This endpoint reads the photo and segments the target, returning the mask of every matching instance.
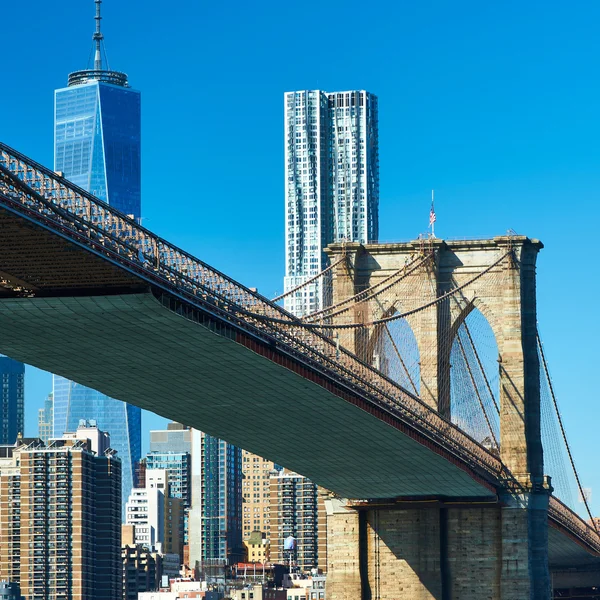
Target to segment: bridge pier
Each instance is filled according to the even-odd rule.
[[[327,600],[549,600],[551,593],[547,555],[543,541],[547,531],[547,491],[502,499],[502,503],[431,502],[403,503],[401,508],[393,505],[353,504],[334,499],[328,501],[328,567]]]

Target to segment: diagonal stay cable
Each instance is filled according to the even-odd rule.
[[[578,488],[592,525],[599,536],[600,534],[597,527],[596,522],[591,513],[587,499],[584,493],[571,450],[567,438],[565,429],[559,409],[552,382],[549,373],[549,371],[539,332],[536,332],[536,336],[538,347],[542,361],[544,371],[547,381],[563,439],[567,450],[568,455],[576,480]]]
[[[457,332],[456,338],[468,372],[470,381],[475,393],[482,411],[490,433],[497,448],[500,447],[491,424],[490,420],[474,376],[461,338],[459,333]]]
[[[470,346],[473,351],[478,364],[479,369],[483,377],[489,394],[496,410],[499,415],[500,413],[499,406],[490,385],[489,380],[485,371],[477,349],[475,344],[469,327],[465,319],[462,324],[465,329]],[[458,299],[454,295],[454,298],[459,308],[462,308]],[[472,302],[467,301],[468,304],[472,304]]]

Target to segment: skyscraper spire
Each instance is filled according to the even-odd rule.
[[[101,5],[103,0],[94,0],[96,9],[95,14],[95,30],[93,36],[93,41],[92,50],[89,56],[86,69],[73,72],[69,75],[68,82],[68,86],[85,84],[91,81],[99,81],[122,87],[129,87],[126,73],[110,70],[106,56],[104,45],[104,36],[101,29]],[[92,68],[90,68],[90,60],[92,52],[94,55],[94,59]]]
[[[94,70],[102,70],[103,68],[102,62],[101,47],[102,42],[104,37],[101,31],[101,8],[102,0],[95,0],[96,8],[96,14],[95,18],[96,24],[96,29],[93,38],[95,45],[95,51]]]

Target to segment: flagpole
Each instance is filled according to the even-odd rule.
[[[429,219],[429,226],[431,230],[429,235],[431,239],[435,239],[435,225],[436,217],[434,205],[434,190],[432,190],[431,209],[430,208]]]
[[[435,219],[434,219],[432,224],[431,225],[431,237],[435,238]],[[431,190],[431,210],[434,211],[434,215],[435,213],[435,209],[433,206],[433,190]]]

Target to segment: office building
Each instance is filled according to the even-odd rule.
[[[175,422],[170,422],[165,430],[154,430],[150,432],[150,451],[144,461],[144,466],[140,465],[139,471],[146,469],[161,469],[166,471],[168,478],[168,491],[167,496],[169,500],[168,512],[165,535],[165,544],[170,543],[171,552],[179,553],[182,563],[184,546],[188,543],[187,536],[188,523],[187,512],[191,504],[191,438],[192,432],[190,428]]]
[[[272,462],[250,452],[242,450],[242,488],[243,502],[242,523],[243,537],[246,544],[248,538],[254,532],[263,532],[268,540],[270,533],[270,477],[281,469]]]
[[[152,549],[157,548],[162,549],[161,545],[164,540],[165,500],[167,473],[163,470],[146,470],[146,487],[132,489],[126,505],[125,518],[125,524],[135,526],[134,533],[134,544],[138,544]]]
[[[167,485],[165,491],[165,532],[164,536],[165,551],[178,553],[183,563],[183,548],[187,541],[187,513],[191,500],[191,457],[190,453],[168,452],[150,452],[145,459],[146,474],[156,470],[165,471],[167,478]]]
[[[130,88],[126,74],[107,69],[103,60],[103,36],[100,29],[101,17],[100,12],[101,0],[96,0],[96,30],[94,34],[94,67],[69,74],[67,87],[55,91],[54,114],[54,169],[71,181],[124,213],[139,219],[141,210],[140,147],[140,93]],[[53,436],[58,437],[68,431],[74,431],[80,419],[95,419],[101,428],[110,433],[113,447],[121,457],[123,473],[123,507],[134,484],[134,468],[141,455],[141,410],[100,393],[55,375],[53,387],[54,397]]]
[[[122,598],[122,568],[120,560],[121,482],[120,461],[107,445],[107,438],[95,428],[82,426],[77,432],[45,444],[40,439],[18,439],[15,445],[0,445],[0,578],[19,584],[24,598],[68,598],[72,600],[116,600]]]
[[[308,281],[327,267],[328,263],[324,250],[328,244],[345,240],[364,243],[378,239],[379,172],[378,151],[378,97],[363,90],[327,93],[319,90],[306,90],[285,93],[285,184],[286,220],[285,229],[286,245],[284,290],[287,292]],[[298,316],[319,310],[327,301],[326,279],[320,278],[287,297],[285,301],[285,308]]]
[[[173,452],[176,453],[186,453],[191,454],[192,448],[192,432],[191,428],[176,422],[168,422],[166,430],[154,430],[150,431],[150,443],[149,448],[150,452],[165,453]]]
[[[196,430],[192,430],[192,506],[189,512],[189,555],[190,567],[209,580],[223,579],[225,566],[239,562],[244,554],[242,538],[242,485],[241,450],[229,443]]]
[[[93,68],[74,72],[69,75],[67,87],[55,90],[54,121],[54,167],[73,183],[126,214],[139,220],[141,209],[141,148],[140,93],[129,86],[127,74],[105,68],[103,57],[103,35],[100,28],[101,19],[100,12],[101,0],[96,0],[96,30],[93,36],[95,51]]]
[[[271,526],[269,543],[271,561],[275,563],[289,564],[297,567],[304,572],[316,568],[326,571],[326,515],[324,503],[324,491],[308,479],[298,474],[284,469],[271,477]],[[289,543],[292,537],[294,543]]]
[[[177,423],[169,423],[166,430],[154,430],[150,432],[150,450],[146,457],[146,469],[162,469],[167,470],[169,486],[169,496],[182,499],[185,506],[189,506],[191,502],[191,443],[192,429]]]
[[[54,436],[53,429],[53,395],[51,392],[46,398],[44,402],[44,406],[38,410],[38,436],[45,444]]]
[[[0,375],[2,387],[0,397],[0,444],[13,444],[16,440],[18,435],[24,433],[24,375],[25,369],[24,364],[4,356],[0,356]]]

